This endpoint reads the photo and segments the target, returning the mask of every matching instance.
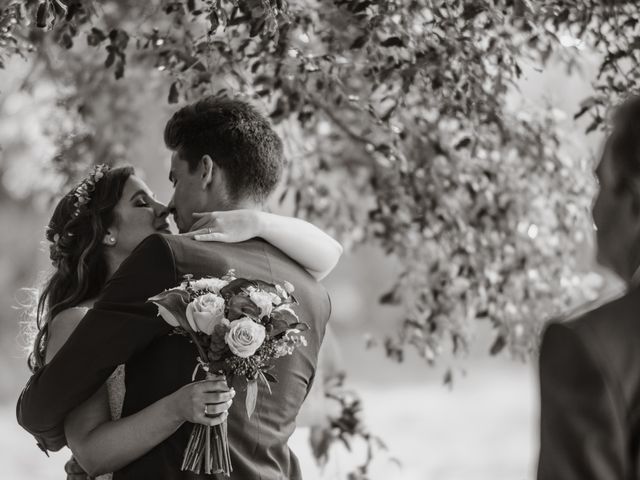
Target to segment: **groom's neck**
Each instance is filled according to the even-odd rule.
[[[216,210],[218,211],[243,210],[264,210],[264,205],[251,199],[240,199],[233,201],[228,201],[221,205],[216,208],[211,209],[214,211]]]

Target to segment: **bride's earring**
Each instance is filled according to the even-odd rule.
[[[103,243],[110,246],[114,246],[117,242],[116,238],[113,234],[107,233],[103,238]]]

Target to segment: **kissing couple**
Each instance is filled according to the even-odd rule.
[[[98,167],[58,203],[46,231],[54,271],[41,292],[37,310],[37,333],[29,362],[33,374],[17,402],[17,421],[35,437],[41,449],[56,451],[68,444],[75,457],[65,466],[70,478],[163,479],[228,478],[222,474],[198,474],[180,469],[194,423],[211,427],[226,422],[230,457],[233,467],[231,478],[277,480],[302,478],[298,461],[287,445],[302,404],[313,383],[319,351],[332,308],[326,289],[318,282],[335,267],[342,252],[339,243],[306,221],[264,213],[262,207],[279,182],[283,166],[283,144],[266,119],[249,104],[235,99],[208,97],[177,111],[165,126],[164,141],[172,153],[169,177],[175,191],[168,207],[159,202],[131,167]],[[231,268],[238,276],[278,285],[286,280],[295,288],[297,317],[311,328],[305,332],[306,346],[276,360],[272,372],[279,380],[268,388],[260,382],[256,407],[250,418],[245,411],[246,383],[219,375],[193,380],[197,349],[187,336],[180,335],[158,315],[158,308],[147,300],[180,284],[186,274],[198,278],[224,276]],[[172,213],[181,235],[172,235],[166,218]]]

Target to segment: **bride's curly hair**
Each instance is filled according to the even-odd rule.
[[[50,256],[54,269],[50,277],[45,283],[40,293],[35,311],[35,322],[33,347],[28,359],[29,368],[34,372],[44,365],[50,320],[63,311],[95,297],[100,293],[108,277],[108,266],[104,250],[103,239],[108,229],[117,220],[115,209],[122,195],[126,182],[135,172],[132,167],[119,167],[100,174],[99,179],[90,183],[88,194],[86,188],[81,190],[80,202],[78,202],[78,187],[74,188],[58,202],[46,230],[46,238],[49,243]]]

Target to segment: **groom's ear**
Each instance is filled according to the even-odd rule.
[[[203,155],[201,159],[201,164],[202,168],[201,173],[201,186],[203,190],[207,190],[212,183],[213,183],[217,173],[218,168],[209,155]]]

